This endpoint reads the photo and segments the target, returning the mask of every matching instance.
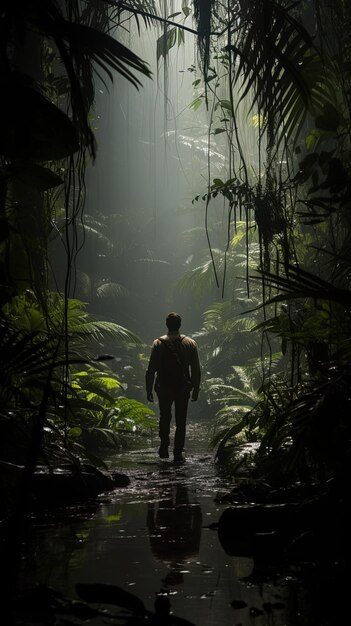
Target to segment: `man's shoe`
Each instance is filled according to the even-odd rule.
[[[185,463],[185,458],[182,453],[175,453],[174,456],[174,464],[179,465]]]
[[[168,446],[164,445],[161,444],[160,448],[159,449],[159,457],[163,459],[169,459]]]

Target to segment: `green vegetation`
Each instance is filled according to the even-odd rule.
[[[6,6],[1,15],[3,46],[1,76],[4,92],[1,107],[2,125],[0,147],[1,204],[0,209],[1,230],[0,251],[1,299],[0,323],[1,333],[0,360],[2,367],[0,398],[1,459],[8,462],[24,464],[33,472],[38,462],[52,465],[88,459],[101,463],[95,453],[112,441],[117,448],[127,443],[127,433],[150,428],[152,411],[142,403],[125,398],[127,385],[121,382],[112,357],[104,354],[107,340],[119,350],[141,345],[140,339],[115,321],[102,321],[87,311],[86,304],[75,297],[75,267],[77,254],[84,241],[84,173],[86,163],[96,155],[96,143],[90,123],[91,108],[94,100],[94,71],[102,71],[109,80],[114,70],[137,87],[141,85],[139,75],[151,76],[146,64],[109,34],[110,15],[107,7],[91,1],[84,9],[79,2],[59,3],[51,1],[43,3],[29,2],[14,11]],[[96,225],[88,222],[85,229],[99,235]],[[96,286],[100,291],[107,288],[106,281]],[[63,254],[57,255],[57,246],[63,250]]]
[[[185,233],[190,254],[175,288],[202,309],[203,324],[197,335],[205,371],[201,411],[218,414],[212,432],[219,462],[234,472],[244,443],[257,443],[255,454],[249,456],[258,474],[273,483],[341,479],[349,466],[350,300],[350,9],[347,2],[292,3],[268,0],[217,2],[182,2],[180,11],[169,15],[155,3],[53,2],[31,2],[12,12],[6,4],[1,15],[3,37],[0,159],[0,306],[0,360],[3,372],[0,385],[1,460],[24,464],[33,473],[38,463],[58,464],[68,459],[102,461],[98,454],[105,445],[123,447],[134,434],[151,431],[154,412],[142,402],[144,351],[141,340],[125,328],[126,300],[131,297],[134,308],[149,307],[152,298],[143,277],[133,285],[124,281],[128,264],[169,269],[170,262],[156,255],[145,238],[151,222],[136,210],[128,216],[119,205],[112,216],[98,209],[85,213],[85,169],[96,156],[93,109],[95,95],[94,70],[105,83],[117,74],[137,88],[150,77],[149,66],[116,37],[126,22],[147,28],[160,24],[155,41],[156,62],[167,70],[170,53],[184,45],[188,32],[197,34],[201,76],[196,68],[187,116],[207,111],[208,184],[193,198],[193,208],[203,207],[207,248],[200,244],[198,227]],[[96,263],[91,270],[86,258],[96,253]],[[105,316],[107,302],[117,312]],[[162,285],[172,282],[164,275]]]
[[[126,0],[28,0],[16,3],[0,2],[1,60],[0,149],[0,466],[4,470],[0,485],[2,527],[1,560],[5,574],[3,615],[10,624],[35,475],[40,465],[49,473],[58,468],[80,477],[88,466],[93,479],[104,476],[107,455],[132,445],[155,428],[155,412],[144,403],[144,371],[147,358],[145,320],[157,311],[157,323],[175,294],[203,319],[194,335],[199,346],[203,368],[203,389],[194,411],[207,421],[218,466],[229,476],[242,476],[276,492],[296,486],[324,496],[322,514],[329,508],[342,518],[348,509],[346,481],[350,471],[351,297],[351,71],[351,7],[346,0],[291,1],[283,0],[183,0],[178,3]],[[179,160],[185,174],[199,167],[199,187],[186,207],[161,216],[146,196],[147,174],[140,181],[132,171],[129,184],[142,189],[146,204],[129,208],[117,196],[109,210],[90,199],[87,169],[97,157],[97,86],[131,84],[135,99],[150,79],[160,85],[163,68],[165,110],[168,105],[168,76],[176,70],[170,60],[195,34],[199,59],[189,66],[193,92],[184,113],[189,127],[179,135]],[[154,79],[146,62],[133,52],[133,36],[153,27],[157,75]],[[180,263],[166,248],[172,240],[174,219],[187,213],[189,227],[177,245],[184,257]],[[139,600],[115,588],[118,606],[132,613]],[[111,589],[82,587],[78,594],[84,600],[87,592],[104,602]],[[123,134],[112,138],[120,152],[125,151],[130,129],[126,122]],[[165,232],[163,247],[149,233]],[[153,151],[138,144],[142,160]],[[120,509],[105,522],[118,521]],[[142,605],[138,615],[147,617]]]
[[[206,346],[207,366],[213,377],[208,383],[211,404],[219,407],[213,443],[219,445],[217,454],[220,461],[233,467],[242,442],[256,438],[259,446],[254,458],[258,474],[274,483],[283,484],[296,480],[311,481],[342,480],[348,470],[350,447],[349,398],[350,272],[349,237],[350,179],[350,51],[348,40],[351,24],[348,3],[300,3],[296,4],[264,2],[230,2],[225,13],[219,3],[196,2],[204,81],[194,81],[196,99],[189,105],[195,110],[207,104],[210,112],[209,144],[229,155],[220,177],[209,179],[207,192],[194,198],[196,202],[205,201],[207,217],[220,196],[227,211],[228,246],[225,254],[212,250],[213,275],[226,299],[212,303],[205,315],[200,341]],[[192,276],[198,292],[205,283],[210,268],[203,265],[192,269],[182,281],[183,286],[190,285]],[[237,240],[241,238],[243,216],[245,220],[246,268],[241,273],[245,280],[238,281]],[[246,284],[247,300],[237,289]],[[260,248],[252,263],[255,240]],[[249,343],[246,338],[249,331],[253,338]],[[252,150],[253,140],[259,148]]]

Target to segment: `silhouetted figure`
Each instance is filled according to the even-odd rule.
[[[169,498],[148,505],[147,520],[147,525],[152,553],[158,560],[168,563],[170,569],[163,581],[166,586],[172,586],[183,582],[183,576],[182,572],[185,563],[188,559],[197,555],[199,551],[201,537],[202,519],[201,506],[197,503],[189,503],[187,486],[182,485],[174,485]]]
[[[188,337],[179,333],[182,318],[176,313],[170,313],[166,319],[168,333],[154,341],[146,375],[146,389],[148,401],[153,402],[153,391],[154,379],[156,373],[155,390],[158,397],[160,414],[159,423],[159,432],[160,440],[159,456],[164,459],[169,457],[168,449],[170,442],[169,437],[172,414],[172,406],[174,402],[176,429],[174,443],[174,461],[178,463],[184,461],[183,452],[186,429],[186,421],[188,402],[191,394],[192,401],[196,401],[198,397],[201,375],[197,347],[195,341]]]

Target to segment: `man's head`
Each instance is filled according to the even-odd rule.
[[[166,319],[166,325],[169,331],[178,331],[181,325],[181,316],[174,312],[170,312],[172,313],[169,313]]]

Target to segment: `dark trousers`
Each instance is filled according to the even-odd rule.
[[[173,388],[158,388],[157,392],[160,416],[159,421],[159,435],[161,440],[161,444],[168,447],[170,442],[169,437],[170,429],[170,425],[172,417],[172,405],[174,402],[175,412],[175,417],[176,427],[174,443],[174,453],[181,454],[183,450],[185,441],[187,409],[190,395],[188,390]]]

